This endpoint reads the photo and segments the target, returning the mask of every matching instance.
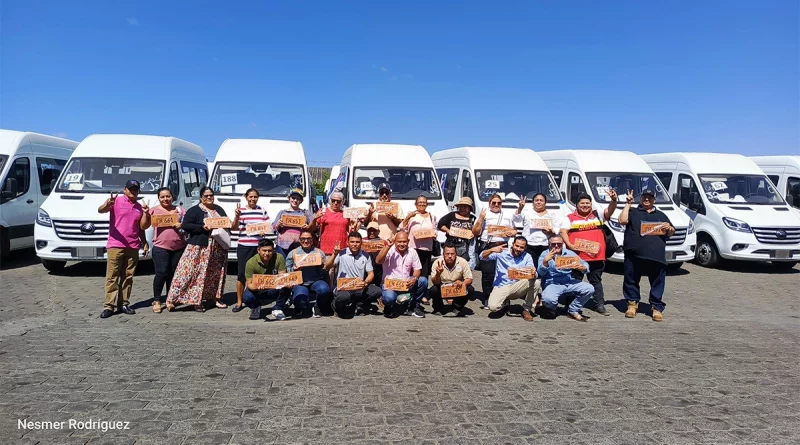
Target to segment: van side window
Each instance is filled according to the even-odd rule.
[[[568,183],[567,194],[571,203],[576,205],[578,196],[582,193],[586,193],[586,189],[582,179],[580,175],[576,173],[569,173],[568,179]]]
[[[779,175],[767,175],[767,176],[772,183],[777,187],[778,183],[779,183],[780,177]]]
[[[184,184],[185,196],[199,198],[199,189],[207,184],[207,165],[181,161],[181,176]]]
[[[8,191],[5,189],[7,180],[12,178],[16,180],[17,193],[13,196],[4,196],[3,199],[6,200],[14,199],[27,193],[30,185],[30,163],[28,157],[24,157],[20,158],[17,158],[10,167],[3,186],[3,191]]]
[[[673,172],[656,172],[656,175],[663,185],[666,190],[670,190],[671,181],[673,176]]]
[[[474,201],[474,196],[470,172],[467,170],[462,170],[463,174],[462,178],[462,182],[461,197],[470,197]]]
[[[800,178],[796,177],[787,177],[786,199],[790,205],[796,208],[800,208]]]
[[[680,203],[686,206],[688,206],[701,199],[699,193],[697,186],[691,176],[684,174],[679,174],[678,181],[678,190]]]
[[[561,184],[561,180],[563,175],[563,170],[550,170],[551,174],[555,180],[556,186],[560,188]]]
[[[458,181],[459,169],[455,168],[449,168],[445,169],[438,169],[436,170],[439,176],[445,199],[448,203],[454,201]]]
[[[40,186],[41,194],[46,196],[50,194],[57,181],[59,175],[66,165],[66,160],[47,158],[42,158],[36,157],[37,166],[37,170]]]
[[[179,199],[180,183],[180,174],[178,168],[177,162],[172,162],[171,164],[169,176],[168,181],[168,187],[170,188],[172,195],[174,199]]]

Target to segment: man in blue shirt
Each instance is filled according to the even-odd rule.
[[[323,267],[327,257],[320,249],[314,247],[315,236],[309,229],[303,229],[299,236],[300,247],[290,251],[286,259],[286,267],[289,273],[299,269],[302,273],[303,284],[293,286],[292,291],[292,299],[296,315],[302,314],[308,304],[311,292],[316,293],[316,302],[312,310],[313,318],[320,318],[321,308],[330,308],[332,298],[332,292],[327,282],[328,274]],[[303,254],[317,253],[321,259],[321,264],[315,265],[309,265],[297,264]],[[331,313],[330,309],[326,312]]]
[[[514,299],[525,298],[523,317],[526,321],[532,321],[534,317],[531,313],[536,296],[539,292],[539,286],[535,279],[536,275],[535,266],[531,256],[526,252],[527,240],[521,236],[516,236],[510,250],[501,245],[484,250],[481,254],[481,259],[487,261],[496,261],[496,266],[493,286],[488,301],[488,307],[492,311],[491,318],[502,318],[507,311],[509,301]],[[521,269],[531,271],[530,279],[510,279],[509,274],[509,269]],[[484,294],[489,290],[484,289]]]
[[[542,304],[546,318],[555,318],[556,310],[559,303],[567,304],[567,300],[571,297],[573,298],[568,307],[568,316],[576,320],[584,322],[588,321],[588,317],[582,315],[581,310],[587,301],[591,299],[594,293],[594,287],[590,284],[574,278],[573,271],[577,271],[582,274],[587,272],[589,266],[587,262],[579,258],[576,253],[565,248],[563,240],[559,235],[549,238],[549,250],[546,255],[541,255],[539,260],[538,273],[541,278],[543,287],[542,296]],[[557,267],[557,257],[577,257],[577,263],[569,266]]]

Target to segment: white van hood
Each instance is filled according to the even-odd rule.
[[[49,214],[51,219],[58,220],[67,220],[74,221],[78,220],[93,221],[109,221],[109,213],[102,214],[98,212],[99,206],[111,196],[106,193],[51,193],[40,208]],[[151,208],[158,205],[157,195],[153,194],[139,194],[139,201],[148,200]],[[120,194],[123,199],[124,195]]]
[[[738,204],[734,205],[720,204],[713,204],[724,216],[745,222],[752,227],[800,227],[800,218],[797,213],[787,206],[756,205]]]

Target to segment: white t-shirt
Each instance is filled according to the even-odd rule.
[[[558,234],[561,227],[561,223],[560,219],[556,213],[552,211],[546,211],[545,215],[540,215],[536,212],[525,209],[521,214],[514,214],[513,221],[516,223],[522,222],[523,226],[522,236],[528,240],[528,245],[549,246],[549,238],[542,230],[537,228],[532,224],[532,220],[536,219],[540,220],[547,219],[551,220],[551,226],[554,233]]]

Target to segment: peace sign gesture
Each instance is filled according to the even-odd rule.
[[[520,200],[518,205],[518,209],[520,213],[523,209],[526,203],[526,197],[527,196],[523,195]]]
[[[634,194],[633,190],[628,189],[626,199],[627,204],[632,204],[634,200]]]
[[[110,192],[110,198],[106,201],[110,204],[113,204],[115,201],[119,193],[117,192]]]
[[[617,201],[618,197],[618,195],[615,189],[611,188],[610,188],[608,192],[608,195],[610,199],[610,201],[615,202]]]
[[[149,210],[149,199],[143,199],[141,205],[142,209],[144,212],[148,212]]]

